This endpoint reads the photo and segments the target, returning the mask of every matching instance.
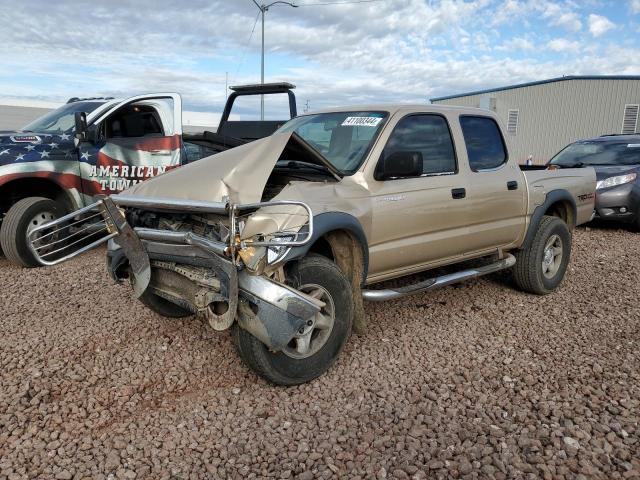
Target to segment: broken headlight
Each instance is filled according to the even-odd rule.
[[[292,248],[288,246],[270,246],[267,250],[267,264],[271,265],[276,263],[283,259],[287,255]],[[286,236],[277,238],[281,241],[292,241],[296,238],[293,236]]]

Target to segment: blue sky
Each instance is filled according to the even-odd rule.
[[[640,74],[640,0],[607,1],[503,0],[436,1],[416,0],[380,0],[346,4],[312,5],[330,0],[298,0],[299,9],[277,4],[266,13],[266,81],[289,81],[296,84],[300,110],[308,99],[312,109],[334,105],[379,102],[425,102],[430,97],[566,75],[595,74]],[[185,3],[172,0],[114,0],[102,6],[79,0],[58,1],[26,0],[0,8],[0,54],[5,67],[0,70],[0,96],[61,102],[72,96],[110,95],[120,97],[143,92],[180,91],[189,110],[220,112],[225,98],[225,75],[228,71],[230,84],[257,83],[260,77],[260,23],[255,24],[258,10],[251,0],[193,0]]]

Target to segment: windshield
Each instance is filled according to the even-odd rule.
[[[603,165],[627,165],[640,164],[640,143],[627,143],[589,142],[577,142],[568,146],[556,155],[549,164],[567,167],[576,166]]]
[[[57,134],[71,131],[75,126],[75,120],[74,113],[79,112],[89,113],[106,102],[74,102],[62,106],[57,109],[52,111],[23,127],[22,131],[28,132]]]
[[[341,173],[346,175],[354,173],[359,167],[375,141],[388,115],[388,112],[372,111],[354,111],[350,112],[339,112],[325,113],[302,116],[292,119],[279,129],[277,133],[295,132],[308,144],[320,153]]]

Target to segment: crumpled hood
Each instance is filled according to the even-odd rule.
[[[272,170],[291,137],[292,133],[277,134],[210,156],[135,185],[123,193],[128,195],[169,198],[179,200],[219,202],[226,196],[231,203],[252,203],[261,201],[263,191]]]

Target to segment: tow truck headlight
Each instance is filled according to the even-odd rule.
[[[637,177],[637,173],[632,173],[624,175],[610,177],[603,180],[598,181],[596,185],[597,190],[608,188],[621,185],[635,181]]]

